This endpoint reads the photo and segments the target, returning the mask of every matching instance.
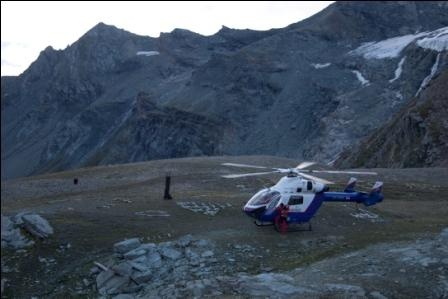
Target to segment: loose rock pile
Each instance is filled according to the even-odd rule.
[[[331,297],[352,298],[388,298],[426,297],[445,298],[448,294],[448,287],[446,283],[448,259],[448,228],[435,237],[405,243],[401,242],[387,243],[371,246],[365,249],[326,259],[304,267],[281,273],[272,272],[272,268],[262,267],[259,274],[254,275],[238,271],[238,265],[235,261],[235,254],[245,254],[248,259],[254,247],[243,244],[232,245],[232,256],[229,251],[220,255],[214,245],[208,241],[195,239],[189,234],[177,240],[158,244],[150,243],[143,244],[136,238],[123,241],[114,245],[115,256],[104,266],[100,264],[91,271],[96,277],[97,288],[100,294],[117,298],[181,298],[223,296],[240,296],[253,298],[266,297],[282,298],[299,297],[327,298]]]
[[[97,289],[101,295],[133,294],[143,296],[147,294],[153,296],[157,294],[163,297],[169,297],[200,296],[205,294],[214,295],[223,294],[214,290],[218,283],[211,274],[218,268],[213,266],[217,261],[213,250],[214,246],[208,241],[195,239],[189,234],[177,240],[158,244],[150,243],[142,244],[138,238],[130,239],[114,244],[115,257],[108,261],[105,266],[98,263],[92,270],[96,278]]]
[[[30,246],[34,244],[34,240],[30,240],[21,232],[25,232],[36,238],[45,239],[54,232],[53,229],[46,219],[37,214],[33,213],[22,212],[12,217],[1,215],[1,248],[9,247],[16,248],[16,249]]]

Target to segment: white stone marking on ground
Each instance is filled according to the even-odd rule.
[[[117,201],[125,203],[132,203],[132,201],[127,199],[119,198],[114,198],[113,201]]]
[[[176,202],[176,204],[183,208],[191,211],[196,213],[200,213],[211,216],[215,216],[219,211],[226,208],[227,207],[231,207],[231,203],[220,204],[222,203],[213,203],[207,202],[209,203],[190,201],[187,201],[183,202]]]
[[[357,210],[356,208],[356,213],[350,213],[351,216],[360,219],[366,219],[371,221],[372,222],[383,222],[384,220],[376,214],[370,211],[359,208]]]
[[[135,212],[135,215],[151,217],[168,217],[171,215],[165,211],[161,210],[145,210],[147,211],[143,211]]]

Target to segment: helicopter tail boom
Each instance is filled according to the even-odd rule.
[[[364,204],[365,206],[369,206],[373,205],[382,201],[384,197],[382,193],[382,189],[383,183],[377,181],[370,192],[371,193],[359,192],[356,191],[351,188],[347,189],[343,192],[324,192],[325,196],[324,201],[331,202],[355,202]]]

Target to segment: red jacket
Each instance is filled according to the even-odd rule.
[[[281,217],[286,218],[288,217],[289,209],[288,205],[287,207],[286,205],[280,212]]]

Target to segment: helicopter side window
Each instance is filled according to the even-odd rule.
[[[303,204],[303,196],[298,196],[294,195],[289,198],[288,205],[298,205]]]
[[[302,192],[302,188],[298,187],[300,188],[297,188],[296,192]]]
[[[313,182],[309,181],[307,183],[307,189],[308,191],[312,190],[313,186],[312,187],[312,183]]]

